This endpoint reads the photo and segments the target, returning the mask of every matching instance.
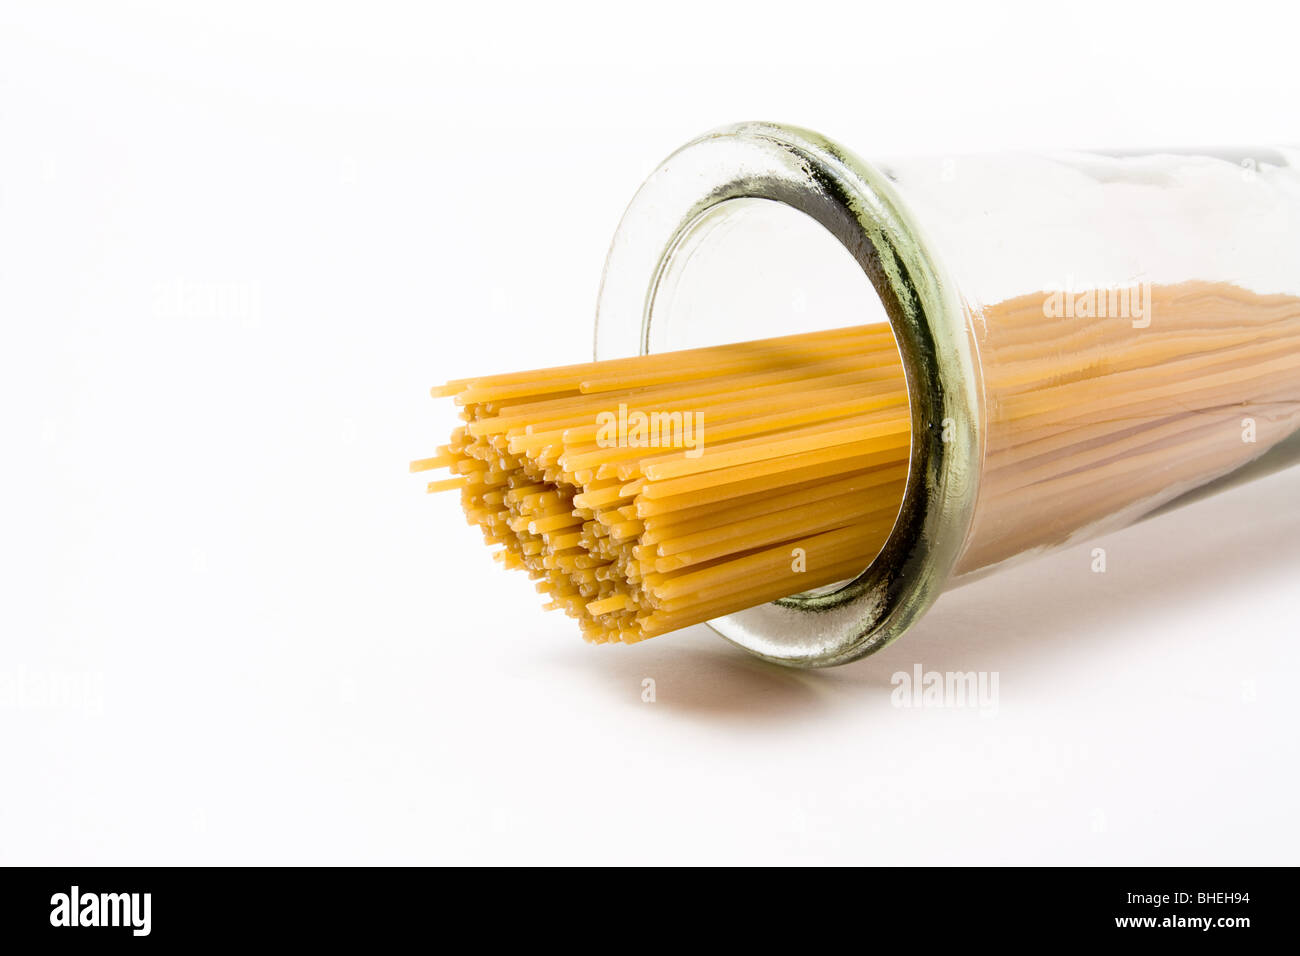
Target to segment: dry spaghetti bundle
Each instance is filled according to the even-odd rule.
[[[456,381],[434,391],[435,396],[455,396],[464,422],[432,457],[411,463],[413,472],[446,467],[452,476],[429,483],[429,490],[459,489],[464,510],[506,566],[527,571],[549,603],[577,620],[588,641],[628,643],[857,575],[878,551],[896,518],[906,474],[911,434],[906,385],[892,333],[887,326],[864,326],[707,348]]]
[[[1118,527],[1183,492],[1241,466],[1300,427],[1300,299],[1289,295],[1256,293],[1230,284],[1195,281],[1148,287],[1139,317],[1106,304],[1114,289],[1075,293],[1094,304],[1088,315],[1050,315],[1053,293],[1040,292],[1008,299],[984,311],[981,350],[985,397],[985,443],[979,506],[959,573],[994,565],[1032,550],[1058,546],[1099,528]]]
[[[905,379],[892,335],[887,326],[864,326],[716,347],[451,382],[433,394],[456,396],[465,422],[433,457],[412,463],[412,471],[449,468],[451,477],[430,482],[429,490],[459,489],[464,510],[508,567],[526,570],[555,607],[577,619],[588,640],[631,642],[857,575],[879,551],[898,513],[908,469],[911,428]],[[957,573],[969,572],[1132,519],[1181,492],[1239,466],[1300,427],[1300,298],[1261,294],[1221,283],[1190,282],[1147,289],[1140,320],[1130,315],[1052,315],[1052,294],[1038,291],[981,310],[984,442],[978,505]],[[1091,301],[1100,302],[1114,290],[1095,290]]]

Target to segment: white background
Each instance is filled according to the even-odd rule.
[[[603,252],[628,198],[661,157],[697,133],[734,120],[776,118],[828,132],[870,116],[877,140],[850,144],[867,156],[996,148],[1295,142],[1299,84],[1286,8],[1088,3],[1049,13],[1047,6],[694,3],[619,5],[5,3],[0,19],[0,379],[4,428],[0,542],[0,863],[467,862],[1296,863],[1298,472],[1286,473],[947,594],[911,635],[875,657],[832,671],[802,674],[760,664],[700,627],[631,647],[588,648],[563,616],[544,613],[526,578],[499,570],[449,498],[429,498],[405,464],[439,442],[449,416],[425,391],[443,378],[586,359]],[[999,672],[998,710],[912,711],[890,706],[892,673],[924,668]],[[1108,548],[1109,572],[1090,573],[1090,546]],[[657,681],[656,703],[641,702],[643,678]]]

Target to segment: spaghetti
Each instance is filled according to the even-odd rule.
[[[504,566],[527,571],[552,607],[575,617],[586,640],[631,642],[857,575],[885,542],[901,501],[911,439],[906,384],[891,330],[882,324],[452,382],[432,392],[456,398],[464,423],[432,457],[411,463],[413,472],[445,467],[453,476],[428,483],[429,491],[458,489],[467,518],[478,526]]]
[[[905,375],[890,328],[876,325],[456,381],[433,390],[434,396],[454,396],[464,422],[433,456],[411,463],[411,471],[448,470],[451,477],[428,482],[429,491],[459,489],[463,509],[505,566],[528,572],[552,607],[575,617],[588,641],[629,643],[858,575],[879,552],[896,521],[907,478],[912,428]],[[1257,294],[1226,284],[1188,283],[1152,289],[1147,327],[1123,317],[1073,316],[1044,321],[1048,293],[1033,293],[991,306],[978,318],[992,333],[984,343],[984,462],[974,526],[959,571],[973,571],[1035,549],[1057,546],[1117,514],[1136,516],[1178,493],[1237,467],[1300,426],[1300,298]]]

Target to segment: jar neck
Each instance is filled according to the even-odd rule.
[[[760,656],[795,666],[827,666],[863,656],[895,640],[933,602],[947,581],[965,543],[978,490],[982,435],[977,368],[962,297],[883,172],[815,133],[787,126],[753,123],[723,128],[689,143],[665,160],[635,195],[613,239],[604,272],[595,326],[595,358],[604,359],[678,347],[665,321],[682,264],[698,253],[700,229],[725,205],[754,199],[779,203],[805,215],[838,242],[869,280],[892,328],[907,377],[912,428],[909,472],[899,516],[883,549],[856,580],[827,594],[797,596],[709,622],[726,638]]]

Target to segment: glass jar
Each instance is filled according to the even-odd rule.
[[[1300,150],[1019,153],[866,162],[824,136],[790,126],[750,123],[721,129],[688,143],[662,163],[633,198],[611,244],[598,303],[594,356],[601,359],[876,321],[890,322],[908,382],[912,428],[909,475],[899,515],[887,543],[856,580],[747,610],[710,623],[724,637],[762,657],[797,666],[830,666],[866,655],[902,635],[947,587],[1010,562],[1128,524],[1197,487],[1235,473],[1300,427]]]

